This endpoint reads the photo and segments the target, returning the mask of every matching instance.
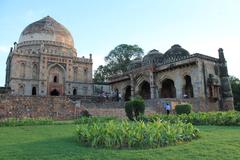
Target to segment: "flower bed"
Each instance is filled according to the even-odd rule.
[[[149,148],[149,147],[153,148],[176,144],[180,142],[189,141],[199,137],[199,130],[190,123],[186,124],[179,121],[175,123],[157,121],[146,123],[142,121],[137,122],[121,121],[114,121],[110,120],[112,121],[101,123],[96,123],[94,121],[91,125],[90,123],[78,125],[76,129],[78,139],[80,143],[89,146],[96,147],[119,148]]]

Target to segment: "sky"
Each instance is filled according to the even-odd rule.
[[[4,86],[5,80],[6,59],[14,42],[18,42],[19,37],[24,28],[31,23],[49,15],[62,24],[70,31],[74,39],[74,43],[78,53],[78,57],[88,57],[91,52],[93,56],[93,71],[100,65],[104,63],[104,57],[119,44],[136,44],[143,49],[145,54],[154,48],[164,53],[175,44],[179,44],[191,54],[196,53],[204,54],[218,58],[218,48],[223,48],[227,62],[229,74],[234,76],[240,78],[240,55],[240,17],[240,0],[70,0],[66,1],[60,0],[41,0],[37,1],[31,0],[0,0],[0,86]]]

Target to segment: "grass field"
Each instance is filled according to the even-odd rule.
[[[202,159],[200,160],[210,159],[219,160],[224,159],[228,160],[232,159],[235,160],[240,159],[240,127],[206,126],[198,126],[201,132],[201,138],[188,143],[180,144],[163,148],[139,150],[130,150],[126,149],[118,150],[94,148],[86,147],[82,146],[76,142],[75,129],[75,125],[71,124],[67,124],[63,125],[56,125],[34,126],[10,127],[0,127],[0,160],[24,160],[29,159],[34,160],[47,159],[51,160],[55,159],[59,160],[64,159],[95,159],[111,160],[118,159],[124,160],[131,159],[141,160],[150,159],[154,160],[163,159],[178,159],[176,160],[185,159]]]

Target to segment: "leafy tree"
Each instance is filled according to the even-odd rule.
[[[117,46],[112,50],[110,52],[105,58],[106,65],[100,65],[97,69],[94,74],[94,81],[97,82],[104,82],[104,79],[105,81],[107,77],[115,74],[119,74],[123,73],[127,71],[127,67],[131,60],[142,55],[143,55],[143,49],[136,45],[121,44]]]
[[[237,110],[238,108],[235,107],[239,107],[239,111],[240,109],[240,80],[237,78],[233,76],[230,76],[230,81],[233,94],[234,100],[235,109]]]
[[[106,79],[108,75],[108,70],[107,72],[108,68],[106,66],[100,65],[94,73],[94,82],[104,82],[105,78]]]

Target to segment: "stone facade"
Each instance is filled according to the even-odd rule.
[[[44,18],[29,25],[23,30],[18,43],[15,42],[13,48],[11,48],[7,61],[6,76],[6,87],[10,87],[13,95],[38,95],[42,96],[51,95],[93,95],[92,82],[92,55],[88,58],[83,57],[81,58],[77,57],[77,53],[74,47],[73,39],[69,31],[62,25],[49,16]]]
[[[132,61],[128,67],[128,72],[120,75],[115,75],[109,78],[108,80],[114,90],[119,91],[125,100],[129,100],[131,96],[140,95],[145,99],[172,98],[182,99],[183,102],[186,99],[195,99],[195,101],[199,101],[199,108],[206,108],[197,110],[200,111],[207,111],[216,110],[216,104],[220,110],[226,110],[233,109],[233,103],[232,92],[227,71],[226,63],[222,49],[219,49],[219,58],[215,58],[197,53],[190,55],[187,50],[183,49],[180,45],[174,45],[164,54],[160,53],[159,51],[154,49],[147,54],[143,58],[139,57]]]

